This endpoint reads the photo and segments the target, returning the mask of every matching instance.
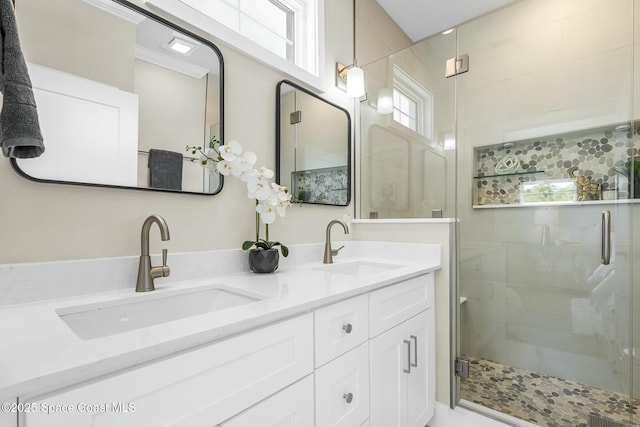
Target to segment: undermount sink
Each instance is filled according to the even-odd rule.
[[[384,272],[402,267],[401,265],[381,263],[366,261],[348,261],[350,262],[327,264],[314,269],[333,274],[339,274],[360,277]]]
[[[250,303],[262,299],[253,295],[247,295],[235,290],[230,290],[217,285],[175,290],[157,290],[150,293],[111,301],[68,307],[55,310],[59,317],[82,339],[93,339],[121,333],[150,326]]]

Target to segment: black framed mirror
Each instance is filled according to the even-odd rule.
[[[34,159],[11,159],[14,169],[28,179],[44,182],[99,186],[206,195],[218,194],[223,184],[222,177],[201,167],[198,158],[185,149],[187,145],[207,147],[211,138],[224,141],[224,71],[222,54],[214,44],[125,0],[15,0],[19,35],[32,82],[46,150],[41,157]]]
[[[288,187],[296,198],[304,203],[339,206],[348,206],[351,199],[351,119],[348,111],[287,80],[277,83],[276,94],[276,180],[282,185]]]

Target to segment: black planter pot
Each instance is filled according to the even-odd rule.
[[[259,273],[271,273],[277,270],[279,261],[279,251],[276,249],[269,249],[265,250],[261,249],[251,249],[249,252],[249,265],[252,272]]]

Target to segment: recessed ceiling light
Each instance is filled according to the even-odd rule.
[[[181,54],[186,55],[190,54],[195,47],[195,44],[189,42],[185,40],[181,39],[177,37],[175,37],[168,42],[167,47],[173,51]]]
[[[454,28],[449,28],[451,29],[446,30],[441,33],[442,35],[446,35],[452,33],[454,30]]]

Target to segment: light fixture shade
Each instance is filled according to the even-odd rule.
[[[391,89],[385,88],[381,88],[378,94],[377,103],[377,113],[382,115],[389,114],[393,113],[393,93]]]
[[[448,133],[446,134],[445,135],[443,145],[443,149],[447,151],[455,150],[456,146],[455,134]]]
[[[346,93],[348,97],[358,98],[363,96],[365,94],[364,79],[364,73],[362,69],[358,67],[354,66],[349,69],[346,77],[347,83]]]
[[[195,44],[178,37],[174,37],[167,43],[166,47],[172,51],[186,56],[190,55],[196,46]]]

